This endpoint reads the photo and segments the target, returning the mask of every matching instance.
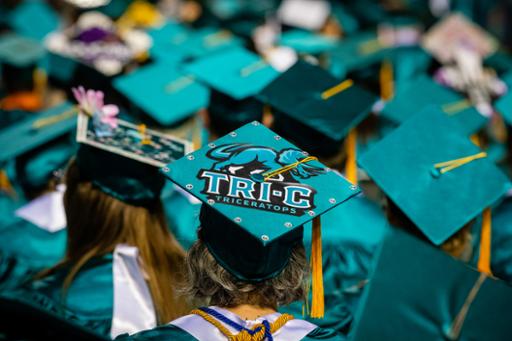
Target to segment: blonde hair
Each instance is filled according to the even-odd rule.
[[[168,322],[188,312],[188,304],[183,297],[177,296],[175,292],[176,284],[183,279],[183,268],[185,252],[168,229],[162,205],[159,199],[149,206],[143,207],[130,205],[114,198],[97,189],[90,181],[81,181],[79,167],[72,161],[66,173],[66,183],[67,187],[64,197],[64,204],[68,226],[67,230],[68,236],[65,258],[57,265],[41,274],[39,278],[48,275],[58,269],[65,268],[69,269],[63,283],[63,292],[64,296],[76,276],[84,265],[92,259],[113,252],[117,244],[123,243],[137,247],[144,266],[148,284],[159,323]]]

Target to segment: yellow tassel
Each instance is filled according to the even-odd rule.
[[[393,98],[394,94],[394,90],[393,67],[390,61],[383,61],[380,70],[379,74],[380,88],[381,94],[380,92],[381,99],[387,101]]]
[[[12,197],[16,197],[16,192],[9,179],[6,171],[2,169],[1,171],[0,169],[0,191],[3,191]]]
[[[483,217],[481,234],[480,247],[480,252],[477,267],[480,272],[490,275],[492,275],[491,270],[490,264],[491,258],[491,208],[486,208],[483,212]]]
[[[320,217],[318,216],[313,219],[312,241],[311,254],[312,284],[312,301],[310,318],[324,318],[324,294],[323,279],[322,256],[321,224]]]
[[[269,105],[265,104],[263,107],[263,111],[262,122],[266,127],[271,127],[273,123],[274,119],[271,108]]]
[[[40,96],[43,97],[45,93],[47,88],[48,78],[46,73],[45,70],[44,70],[40,68],[36,68],[33,73],[34,87],[34,92]]]
[[[356,154],[357,152],[357,132],[355,128],[349,132],[346,138],[345,142],[346,154],[347,156],[345,166],[345,175],[348,180],[349,181],[357,186],[358,181],[357,174]]]

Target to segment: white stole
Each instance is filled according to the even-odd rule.
[[[169,323],[178,327],[191,335],[198,340],[203,341],[226,341],[227,339],[216,327],[198,315],[192,314],[180,318]],[[317,326],[307,321],[298,319],[294,319],[289,321],[272,335],[275,341],[290,341],[301,340],[317,327]],[[247,328],[252,328],[255,324],[259,324],[266,319],[269,323],[273,323],[281,314],[275,313],[261,317],[252,321],[245,321],[230,311],[217,307],[210,307],[223,315],[229,319]],[[234,328],[221,322],[231,333],[235,334],[239,333]]]
[[[111,337],[114,338],[121,334],[127,333],[132,334],[144,330],[156,327],[156,317],[153,303],[150,292],[144,277],[144,273],[139,264],[139,252],[137,248],[129,245],[120,244],[116,246],[113,257],[113,275],[114,295],[113,314],[111,332]]]

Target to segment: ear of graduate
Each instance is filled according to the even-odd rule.
[[[507,319],[512,295],[512,102],[511,7],[507,1],[273,0],[0,0],[0,340],[197,340],[204,341],[395,340],[510,340],[512,326]]]

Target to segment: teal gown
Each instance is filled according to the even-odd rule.
[[[289,313],[297,317],[304,318],[323,328],[331,328],[341,333],[348,333],[365,286],[373,259],[374,252],[389,228],[387,221],[381,209],[367,198],[359,196],[339,206],[323,215],[321,220],[322,228],[323,266],[325,301],[325,315],[323,319],[309,319],[303,312],[304,302],[297,302],[285,307],[281,307],[278,311]],[[309,250],[311,242],[311,226],[307,225],[304,230],[304,242],[309,255]]]
[[[38,306],[51,313],[56,314],[66,319],[74,322],[103,336],[110,337],[113,313],[113,300],[112,253],[99,258],[93,259],[86,264],[77,275],[69,288],[65,300],[62,296],[62,284],[67,273],[67,269],[62,269],[44,278],[28,282],[17,289],[2,293],[4,296]]]
[[[11,289],[16,287],[25,281],[31,278],[43,269],[51,267],[64,257],[66,244],[66,231],[65,229],[52,233],[42,229],[23,219],[14,216],[11,211],[10,216],[12,216],[10,223],[0,227],[0,291]]]
[[[492,230],[491,253],[491,268],[494,275],[512,284],[512,198],[506,198],[492,213]]]

